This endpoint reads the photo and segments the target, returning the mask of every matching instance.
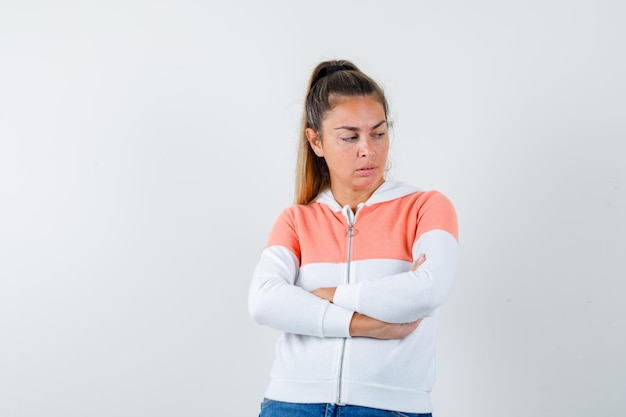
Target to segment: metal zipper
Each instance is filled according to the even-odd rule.
[[[350,283],[352,243],[352,238],[356,235],[354,227],[354,223],[356,219],[356,213],[353,213],[349,206],[345,206],[342,211],[348,222],[348,229],[346,233],[348,237],[348,247],[346,273],[346,283]],[[337,398],[336,405],[345,405],[342,401],[342,389],[343,375],[344,361],[347,338],[342,339],[341,353],[339,365],[339,369],[337,393]],[[357,208],[357,214],[361,205],[361,203]]]

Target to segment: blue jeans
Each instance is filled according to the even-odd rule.
[[[258,417],[432,417],[432,413],[411,413],[391,411],[352,405],[318,404],[307,404],[293,403],[277,401],[265,398],[261,405],[261,411]]]

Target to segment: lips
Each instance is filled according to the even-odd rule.
[[[373,165],[367,165],[367,166],[357,169],[357,171],[366,171],[373,170],[377,168],[377,166]]]
[[[376,171],[377,167],[376,165],[367,165],[367,166],[357,169],[356,172],[360,174],[365,174],[365,175],[373,173]]]

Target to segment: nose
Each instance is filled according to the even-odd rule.
[[[373,148],[372,144],[369,139],[365,138],[361,141],[359,148],[359,154],[358,152],[359,157],[365,157],[372,154],[373,152]]]

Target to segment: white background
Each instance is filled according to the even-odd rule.
[[[247,291],[251,274],[274,219],[292,200],[297,133],[306,81],[320,59],[349,58],[386,88],[395,125],[392,147],[392,178],[446,193],[458,210],[462,256],[460,271],[453,293],[443,308],[438,349],[438,380],[433,393],[436,416],[626,416],[626,323],[624,258],[626,226],[626,7],[622,1],[325,1],[307,2],[281,1],[5,1],[0,1],[0,417],[255,416],[268,379],[277,332],[254,324],[247,313]]]

